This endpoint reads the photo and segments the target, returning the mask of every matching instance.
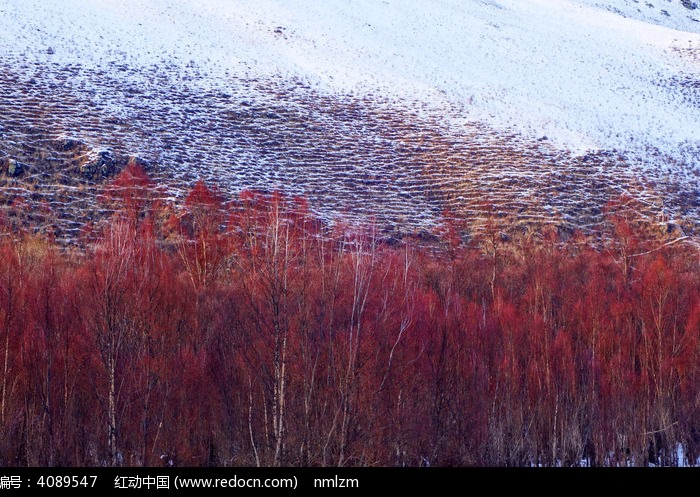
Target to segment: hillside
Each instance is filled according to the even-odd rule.
[[[86,218],[99,215],[94,199],[100,183],[135,156],[167,187],[165,197],[175,199],[200,178],[234,195],[244,189],[278,190],[309,197],[313,209],[327,219],[378,220],[386,231],[393,234],[430,229],[446,209],[460,217],[479,218],[487,203],[524,222],[552,222],[569,229],[594,227],[605,204],[623,193],[638,197],[650,217],[695,232],[700,208],[700,97],[700,24],[693,2],[576,1],[444,1],[428,5],[423,2],[330,1],[312,5],[301,1],[134,2],[70,0],[50,2],[1,0],[0,5],[0,115],[0,156],[5,174],[2,203],[44,205],[31,221],[40,227],[58,224],[66,241]],[[11,218],[26,215],[6,206]]]
[[[297,468],[332,470],[317,488],[335,488],[347,468],[420,467],[700,466],[700,93],[700,25],[696,1],[561,0],[152,0],[0,0],[0,466],[12,468],[4,487],[89,488],[69,472],[25,473],[23,469],[90,467],[91,490],[164,487],[186,488],[260,486],[237,471],[279,468],[287,475],[269,486],[297,489]],[[163,467],[236,469],[232,478],[187,479],[165,470],[128,477],[121,470]],[[426,485],[446,484],[443,472]],[[415,490],[409,480],[383,476]],[[299,472],[299,490],[312,484]]]

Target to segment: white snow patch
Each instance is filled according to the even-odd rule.
[[[196,67],[207,75],[211,87],[225,88],[230,75],[300,78],[327,92],[386,98],[444,118],[446,125],[479,120],[501,129],[515,129],[536,139],[546,134],[552,144],[580,153],[595,148],[626,150],[641,153],[650,146],[677,157],[680,143],[699,149],[700,113],[675,86],[666,83],[672,78],[700,80],[699,60],[679,54],[674,48],[700,48],[700,23],[691,20],[700,10],[692,11],[675,2],[662,2],[654,10],[641,1],[545,0],[328,0],[321,2],[293,0],[0,0],[0,54],[28,61],[50,60],[102,69],[117,61],[134,68],[167,64],[177,68]]]

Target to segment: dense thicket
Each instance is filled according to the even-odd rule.
[[[78,251],[7,227],[0,243],[0,466],[184,465],[189,466],[358,466],[671,465],[695,464],[700,454],[700,258],[697,246],[650,233],[646,224],[611,208],[608,233],[598,238],[510,230],[496,220],[443,229],[436,244],[384,243],[371,228],[322,225],[301,200],[247,192],[230,202],[200,183],[179,206],[159,202],[146,176],[133,165],[107,190],[103,201],[115,205],[115,215],[105,227],[87,234]]]

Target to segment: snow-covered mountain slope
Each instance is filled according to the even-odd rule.
[[[455,204],[483,188],[505,188],[498,179],[526,176],[534,185],[526,194],[537,197],[547,192],[536,185],[540,167],[572,169],[592,153],[613,150],[626,165],[609,170],[596,166],[608,185],[626,176],[683,194],[684,203],[696,208],[700,170],[700,11],[692,1],[630,0],[331,0],[315,2],[303,0],[0,0],[0,63],[6,75],[3,106],[30,109],[39,99],[50,110],[52,98],[71,103],[79,116],[98,112],[97,125],[86,126],[64,109],[50,122],[55,132],[87,141],[97,147],[118,148],[152,157],[186,181],[198,176],[215,177],[232,188],[289,186],[314,197],[326,175],[332,185],[325,190],[335,197],[334,207],[353,211],[354,184],[348,190],[337,187],[362,173],[371,178],[399,176],[416,177],[411,162],[421,171],[438,161],[440,187]],[[425,196],[423,184],[387,182],[376,186],[380,204],[390,206],[394,218],[442,209]],[[490,162],[484,148],[470,149],[475,140],[491,140],[518,150],[536,146],[549,160]],[[403,128],[394,126],[387,134],[376,124],[389,116],[401,122],[413,120],[424,146],[409,140],[417,152],[386,157],[401,144]],[[328,150],[351,135],[364,150]],[[284,154],[294,137],[302,141],[307,155]],[[447,153],[435,153],[424,141],[439,142],[438,136],[449,144]],[[24,118],[31,122],[34,111],[16,114],[13,129]],[[266,114],[279,131],[270,135],[271,123],[259,121]],[[241,124],[259,120],[255,133]],[[373,111],[382,114],[378,121],[365,120]],[[477,170],[488,182],[468,175]],[[232,115],[228,121],[211,116]],[[6,125],[0,134],[14,131]]]
[[[676,30],[692,32],[697,32],[700,28],[700,3],[696,0],[619,0],[615,1],[593,0],[578,0],[579,3],[600,8],[625,17],[663,26]]]

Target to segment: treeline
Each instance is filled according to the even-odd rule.
[[[6,227],[0,246],[0,466],[364,466],[695,465],[700,454],[700,255],[697,245],[649,234],[643,221],[611,208],[606,236],[558,236],[553,232],[513,232],[492,219],[471,230],[448,225],[433,246],[408,240],[386,244],[371,228],[323,225],[301,200],[247,192],[230,202],[200,182],[180,205],[165,204],[142,170],[132,164],[106,191],[103,201],[116,211],[105,227],[87,230],[77,249]]]

